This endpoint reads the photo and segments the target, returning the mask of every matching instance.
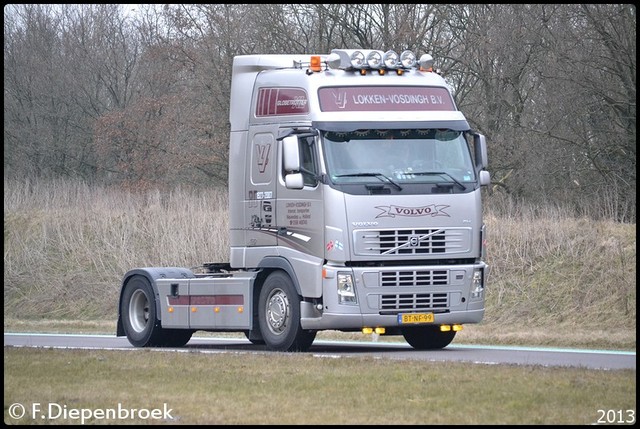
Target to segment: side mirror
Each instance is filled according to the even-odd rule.
[[[491,181],[490,178],[490,174],[489,172],[485,170],[481,170],[479,173],[480,184],[481,186],[485,186],[489,185]]]
[[[285,137],[282,142],[283,152],[284,169],[286,173],[291,172],[298,172],[300,169],[300,159],[298,138],[295,134],[287,137]]]
[[[484,135],[480,134],[474,134],[474,143],[476,163],[476,168],[481,169],[486,168],[488,164],[488,157],[487,152],[486,139]]]
[[[304,181],[302,173],[289,173],[285,175],[285,185],[287,189],[303,189],[304,185]]]

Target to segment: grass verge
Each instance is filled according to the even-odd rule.
[[[18,348],[4,347],[5,424],[16,424],[341,424],[593,424],[602,416],[600,410],[636,410],[635,370],[606,371],[528,366],[488,366],[475,364],[402,361],[358,357],[337,359],[287,353],[263,355],[236,353],[180,353],[143,349],[127,351],[97,351]],[[10,415],[16,403],[26,408],[23,418],[14,418]],[[114,414],[109,419],[102,410],[128,410],[126,416]],[[620,418],[629,419],[625,411]],[[149,410],[158,410],[153,416]]]

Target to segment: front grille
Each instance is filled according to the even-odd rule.
[[[381,313],[386,312],[421,311],[446,310],[449,306],[449,297],[447,293],[417,293],[413,294],[385,294],[381,295],[381,300],[380,307]]]
[[[394,287],[403,286],[440,286],[449,284],[449,270],[432,270],[416,271],[408,270],[406,271],[385,271],[381,273],[381,286],[390,286]]]
[[[441,255],[468,252],[471,240],[470,229],[433,229],[370,230],[360,230],[354,231],[354,240],[356,253],[360,255],[413,256]]]
[[[446,237],[444,231],[424,229],[425,230],[413,230],[379,231],[377,246],[378,244],[381,253],[387,253],[399,255],[416,254],[432,254],[443,253],[447,250],[445,249]]]

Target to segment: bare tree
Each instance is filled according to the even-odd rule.
[[[491,166],[495,189],[501,189],[518,198],[539,203],[554,202],[573,205],[577,212],[596,216],[605,207],[609,216],[614,210],[627,220],[635,218],[635,8],[618,5],[466,5],[451,7],[449,16],[451,34],[456,43],[452,44],[445,73],[456,89],[456,99],[475,127],[487,134],[491,149]],[[616,208],[611,208],[612,201],[599,200],[608,195],[603,189],[614,190]]]
[[[636,165],[636,28],[635,7],[631,5],[584,5],[565,6],[546,21],[549,44],[554,59],[541,76],[548,89],[546,94],[552,102],[551,111],[546,120],[530,127],[539,135],[563,147],[566,155],[563,159],[563,186],[571,191],[564,197],[582,210],[596,209],[608,216],[628,218],[630,213],[635,213]]]
[[[5,120],[5,153],[9,153],[9,160],[5,155],[5,165],[11,174],[24,174],[38,176],[76,176],[95,181],[97,173],[92,143],[94,121],[104,112],[125,107],[131,95],[131,82],[137,58],[137,46],[117,5],[11,5],[5,12],[5,22],[10,24],[5,29],[5,109],[11,113]]]
[[[138,186],[226,184],[228,157],[229,120],[228,111],[233,56],[256,53],[328,53],[334,48],[408,49],[433,55],[440,71],[453,88],[456,102],[474,127],[487,135],[491,152],[490,163],[495,192],[505,193],[519,201],[570,205],[577,214],[635,221],[636,161],[636,17],[633,5],[597,4],[281,4],[140,4],[132,14],[121,5],[10,5],[5,7],[4,56],[4,164],[6,177],[49,177],[66,176]]]

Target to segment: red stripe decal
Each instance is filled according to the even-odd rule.
[[[167,296],[169,305],[244,305],[244,299],[243,295],[195,295],[191,296],[179,296],[177,297]]]

